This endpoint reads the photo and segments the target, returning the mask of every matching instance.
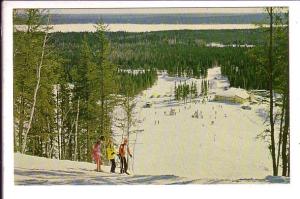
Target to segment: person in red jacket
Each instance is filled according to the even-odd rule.
[[[99,139],[94,145],[92,151],[92,156],[97,166],[96,169],[97,172],[100,172],[101,170],[101,147]]]
[[[128,162],[126,158],[128,152],[128,154],[131,158],[132,156],[132,155],[128,146],[128,140],[129,139],[125,138],[123,143],[120,145],[119,150],[120,160],[121,164],[120,171],[121,175],[123,173],[125,173],[129,175],[128,170],[127,172],[128,166]]]
[[[102,163],[101,158],[101,144],[104,139],[104,138],[102,135],[99,141],[98,139],[97,141],[94,145],[92,151],[92,156],[94,160],[95,161],[97,166],[96,169],[97,172],[101,172],[102,171],[101,168]]]

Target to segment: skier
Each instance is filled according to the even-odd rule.
[[[115,156],[116,152],[111,138],[109,138],[106,150],[107,154],[108,160],[110,160],[111,164],[111,168],[110,171],[111,173],[115,173],[116,164],[115,161]]]
[[[127,152],[131,158],[132,157],[132,153],[131,155],[128,145],[128,140],[129,139],[125,138],[123,143],[120,145],[119,149],[119,153],[121,161],[120,174],[125,173],[129,175],[128,171],[127,173],[128,166],[128,162],[126,159]]]
[[[93,158],[96,163],[97,166],[96,169],[97,172],[101,172],[102,171],[101,168],[102,163],[101,158],[101,144],[104,139],[104,138],[102,135],[99,141],[98,139],[97,141],[94,145],[92,150],[92,154]]]

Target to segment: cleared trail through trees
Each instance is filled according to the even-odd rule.
[[[255,139],[257,135],[265,129],[264,118],[256,112],[267,109],[266,105],[252,105],[252,110],[243,110],[240,105],[215,102],[214,101],[202,103],[200,99],[195,99],[191,102],[188,100],[187,104],[175,102],[170,95],[173,91],[176,78],[167,77],[165,74],[160,75],[156,84],[151,88],[145,91],[138,98],[138,107],[142,107],[149,101],[153,106],[141,109],[140,118],[145,118],[140,125],[144,131],[139,134],[137,142],[141,144],[135,146],[135,160],[134,168],[135,174],[160,175],[168,174],[192,178],[263,178],[272,172],[271,162],[268,151],[267,144],[260,140]],[[214,92],[223,89],[229,85],[225,77],[221,76],[220,67],[209,69],[207,78],[210,82],[211,87],[209,92]],[[201,80],[186,78],[187,82],[197,82],[199,89]],[[199,114],[198,118],[191,117],[197,110]],[[181,81],[186,81],[182,78],[177,78],[177,84]],[[170,114],[172,109],[175,114]]]

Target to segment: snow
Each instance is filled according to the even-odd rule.
[[[244,99],[248,99],[250,97],[246,90],[240,88],[236,88],[232,87],[227,90],[221,91],[217,93],[217,95],[222,96],[229,97],[233,97],[237,96]]]
[[[215,179],[263,178],[272,172],[271,159],[268,149],[268,145],[262,140],[256,139],[257,135],[264,131],[266,127],[264,123],[267,116],[267,106],[262,104],[251,105],[251,110],[245,110],[241,109],[240,105],[215,102],[210,101],[202,104],[200,98],[186,104],[182,102],[179,103],[173,100],[174,85],[180,81],[190,83],[195,81],[199,89],[201,86],[201,80],[192,78],[180,77],[170,77],[166,73],[162,73],[153,87],[143,92],[137,99],[137,116],[140,122],[139,128],[144,130],[130,137],[131,148],[135,148],[134,158],[131,162],[130,167],[135,174],[160,175],[166,174],[187,177],[193,179],[205,178]],[[225,87],[229,87],[229,83],[227,78],[222,76],[220,67],[215,67],[208,70],[208,75],[207,79],[210,83],[210,93],[223,91]],[[233,90],[244,97],[245,93],[238,89],[229,88],[229,90]],[[196,118],[191,117],[197,110],[202,117]],[[153,105],[149,108],[142,108],[148,101]],[[175,110],[176,115],[170,115],[171,109]],[[119,136],[116,140],[118,144],[121,142]],[[135,139],[137,144],[133,145]],[[161,96],[151,98],[151,96]],[[117,133],[122,134],[121,130]]]
[[[245,44],[237,45],[235,44],[225,45],[221,43],[212,42],[207,44],[206,43],[206,47],[217,47],[221,48],[228,47],[240,47],[251,48],[255,46],[250,44]]]
[[[118,31],[135,32],[147,32],[156,31],[177,30],[211,30],[234,29],[255,29],[258,27],[254,24],[107,24],[110,32],[114,32]],[[51,32],[94,32],[96,29],[94,24],[57,24],[51,26],[54,28],[49,31]],[[15,25],[15,28],[21,31],[26,29],[25,25]]]
[[[201,88],[201,79],[182,77],[170,77],[166,72],[161,72],[155,85],[144,91],[137,97],[136,116],[139,122],[135,128],[142,130],[129,136],[130,150],[134,151],[133,158],[129,158],[129,169],[132,175],[109,174],[109,167],[104,167],[105,173],[94,172],[95,164],[88,163],[57,160],[15,154],[15,184],[22,184],[181,184],[200,183],[204,184],[217,183],[289,183],[289,178],[275,177],[269,176],[272,172],[272,166],[267,143],[255,137],[266,129],[265,121],[267,117],[267,105],[260,103],[251,106],[251,110],[243,110],[240,105],[213,101],[202,102],[202,98],[195,99],[186,103],[175,101],[173,96],[175,83],[185,82],[189,84],[193,82],[197,84],[198,89]],[[231,89],[227,78],[222,76],[220,67],[215,67],[208,70],[207,80],[209,80],[210,86],[209,93],[216,93],[223,91],[225,87]],[[121,142],[122,129],[114,128],[114,140],[118,146]],[[153,105],[149,108],[142,108],[148,101]],[[113,113],[118,116],[120,109],[116,109]],[[197,112],[199,113],[199,117],[191,117]],[[172,111],[177,114],[170,114]],[[210,94],[209,98],[214,96]]]
[[[208,184],[249,183],[289,183],[289,178],[269,176],[264,179],[238,179],[234,180],[222,179],[200,179],[194,180],[173,175],[129,175],[113,174],[109,173],[109,167],[107,166],[102,167],[105,172],[96,172],[92,170],[96,168],[95,164],[83,162],[77,162],[65,160],[58,160],[26,155],[18,153],[14,153],[15,169],[14,171],[15,175],[15,184],[18,185],[106,185],[129,184],[196,184],[194,183]]]
[[[221,75],[221,68],[219,67],[214,67],[208,70],[207,80],[209,81],[210,86],[210,90],[211,92],[214,91],[214,92],[223,91],[224,89],[229,87],[230,85],[228,78]]]
[[[132,176],[128,176],[125,174],[113,174],[109,173],[109,166],[102,166],[103,172],[100,173],[95,171],[96,165],[91,163],[70,161],[66,160],[58,160],[32,156],[15,153],[14,157],[15,161],[15,184],[20,185],[60,185],[64,184],[75,185],[85,184],[83,185],[106,184],[138,184],[142,183],[145,184],[151,183],[156,184],[165,184],[177,182],[181,182],[183,178],[177,177],[172,175],[154,176],[140,175]]]

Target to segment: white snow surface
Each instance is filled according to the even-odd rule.
[[[108,31],[115,32],[119,31],[134,32],[148,32],[157,31],[178,30],[213,30],[236,29],[257,29],[257,26],[254,24],[105,24],[108,25]],[[54,27],[49,32],[95,32],[96,30],[95,24],[56,24],[51,26]],[[14,26],[17,30],[22,31],[26,30],[26,25],[16,25]],[[266,27],[269,25],[262,25]]]
[[[269,176],[263,179],[238,179],[234,180],[222,179],[199,179],[195,180],[187,178],[175,176],[176,175],[139,175],[113,174],[109,173],[109,166],[102,166],[103,172],[95,172],[95,164],[83,162],[79,162],[64,160],[49,159],[41,157],[31,156],[18,153],[14,153],[15,169],[14,171],[15,175],[15,185],[107,185],[130,184],[196,184],[216,184],[220,183],[224,184],[233,183],[289,183],[289,178]]]
[[[206,47],[217,47],[221,48],[228,47],[241,47],[250,48],[254,47],[254,45],[248,44],[237,45],[235,44],[225,45],[221,43],[212,42],[207,44],[206,43]]]
[[[166,94],[173,93],[174,81],[178,82],[178,78],[172,78],[165,75],[162,75],[151,89],[146,90],[138,100],[140,108],[148,100],[154,105],[150,108],[141,108],[139,114],[142,121],[141,128],[145,130],[137,136],[137,144],[135,147],[135,152],[133,169],[135,173],[154,175],[170,174],[192,178],[227,178],[231,179],[244,178],[262,178],[272,173],[271,160],[268,152],[267,145],[262,141],[254,138],[265,129],[263,118],[255,112],[255,107],[250,111],[241,109],[239,105],[210,102],[203,104],[199,102],[194,102],[185,104],[176,102],[170,99],[170,97],[150,98],[148,97],[155,94],[162,96]],[[229,85],[225,78],[222,78],[219,66],[210,70],[208,76],[211,87],[210,91],[214,91],[223,90],[225,86]],[[193,113],[198,110],[204,118],[192,118]],[[176,110],[176,115],[168,115],[171,108]],[[190,78],[186,81],[198,81],[198,88],[200,88],[200,80]],[[159,124],[154,123],[159,120]]]
[[[164,73],[160,73],[158,80],[152,88],[144,91],[141,95],[137,97],[137,116],[140,122],[137,129],[142,129],[142,132],[131,135],[130,140],[130,148],[134,149],[134,158],[130,160],[130,170],[136,174],[159,175],[173,175],[197,179],[201,178],[218,179],[263,178],[272,173],[271,159],[268,149],[268,144],[256,137],[266,129],[264,122],[267,116],[267,105],[263,104],[251,105],[252,110],[245,110],[241,109],[241,105],[209,101],[203,104],[199,98],[185,104],[176,102],[173,95],[175,82],[177,83],[186,81],[187,83],[196,82],[198,89],[201,88],[201,80],[192,78],[178,77],[171,77]],[[209,93],[216,93],[224,90],[224,87],[230,87],[229,82],[227,78],[222,76],[220,67],[215,67],[208,70],[208,75],[207,79],[210,83],[210,88]],[[202,117],[197,118],[192,118],[192,116],[197,110]],[[142,108],[148,101],[152,104],[151,108]],[[176,115],[170,115],[171,109],[175,110]],[[118,145],[120,142],[120,136],[115,138]],[[118,135],[123,133],[115,129]],[[136,139],[136,146],[133,145]]]
[[[216,94],[220,96],[232,97],[237,96],[241,98],[246,99],[250,97],[246,90],[240,88],[236,88],[232,87],[227,90],[221,91]]]
[[[95,164],[88,163],[56,160],[15,154],[15,184],[161,184],[218,183],[267,183],[271,182],[282,183],[289,182],[289,179],[269,176],[272,172],[271,158],[268,149],[268,144],[261,140],[256,138],[266,127],[264,123],[267,115],[267,105],[263,104],[251,105],[252,110],[243,110],[240,105],[209,101],[202,104],[202,98],[197,98],[191,102],[179,103],[174,100],[174,85],[186,81],[187,83],[196,82],[198,89],[201,88],[201,80],[197,79],[181,77],[171,77],[162,72],[154,86],[143,92],[137,97],[136,116],[139,122],[135,128],[143,131],[130,135],[129,142],[133,157],[129,159],[129,169],[132,175],[128,176],[117,174],[109,174],[109,167],[104,167],[105,173],[94,172]],[[216,93],[230,86],[227,78],[222,76],[220,67],[209,69],[207,78],[210,82],[210,88],[209,93]],[[121,143],[122,130],[115,128],[114,132],[116,145]],[[149,108],[142,108],[148,101],[153,105]],[[199,114],[199,118],[191,117],[197,110]],[[114,114],[118,115],[121,109],[116,109]],[[169,115],[172,108],[176,115]]]

